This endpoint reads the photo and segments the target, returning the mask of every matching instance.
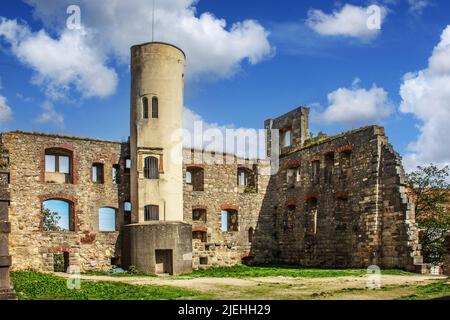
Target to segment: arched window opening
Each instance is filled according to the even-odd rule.
[[[148,119],[149,113],[149,108],[148,99],[147,97],[143,97],[142,100],[143,113],[143,117],[144,119]]]
[[[116,231],[116,209],[107,207],[104,207],[99,209],[99,231],[104,232],[111,232]]]
[[[42,205],[43,215],[43,230],[47,232],[54,232],[75,231],[75,226],[73,204],[70,202],[64,200],[54,199],[49,199],[51,200],[44,201]]]
[[[253,242],[254,232],[254,231],[253,227],[250,227],[248,231],[248,242],[251,243]]]
[[[158,99],[157,97],[153,97],[152,100],[152,118],[156,119],[157,118],[159,117],[159,106]]]
[[[147,179],[159,179],[159,165],[158,158],[151,156],[144,159],[144,177]]]

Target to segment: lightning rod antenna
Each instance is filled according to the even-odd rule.
[[[154,42],[154,37],[155,21],[155,0],[153,0],[153,4],[152,17],[152,42]]]

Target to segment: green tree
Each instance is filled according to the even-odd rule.
[[[58,214],[57,212],[53,212],[48,209],[44,209],[43,212],[43,226],[45,231],[51,232],[55,232],[60,231],[62,230],[60,226],[59,227],[59,222],[61,218]]]
[[[432,164],[425,167],[418,166],[416,170],[408,175],[408,178],[411,186],[416,212],[416,220],[422,231],[421,239],[422,249],[422,253],[424,257],[424,261],[436,265],[443,261],[445,235],[450,229],[449,197],[450,191],[450,185],[447,181],[450,174],[448,166],[440,168]]]

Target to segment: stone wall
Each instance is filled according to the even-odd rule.
[[[10,276],[11,257],[9,254],[9,235],[11,227],[8,217],[8,211],[10,199],[8,190],[9,180],[9,159],[7,150],[0,148],[0,300],[8,300],[17,299],[11,285]]]
[[[228,155],[216,154],[212,161],[196,151],[184,150],[183,175],[184,179],[184,222],[192,225],[193,268],[205,268],[213,266],[228,266],[241,263],[243,259],[255,263],[289,263],[314,267],[366,267],[372,264],[392,268],[397,267],[414,270],[421,260],[414,217],[414,210],[406,194],[405,180],[400,157],[393,151],[381,127],[366,127],[329,138],[317,144],[305,146],[298,141],[288,148],[281,148],[279,172],[272,176],[267,175],[271,164],[266,160],[248,161]],[[11,224],[10,251],[14,258],[12,268],[52,271],[54,254],[67,253],[71,264],[79,265],[82,271],[93,270],[105,270],[121,262],[121,230],[124,223],[123,203],[129,200],[129,174],[125,169],[125,161],[129,156],[128,144],[90,139],[18,132],[2,134],[2,144],[10,153],[10,190],[11,200],[9,210]],[[76,229],[70,232],[45,232],[42,227],[42,201],[56,198],[73,202]],[[73,153],[72,183],[49,183],[45,181],[44,156],[46,148],[63,148]],[[101,206],[116,208],[116,232],[99,232],[98,210]],[[237,225],[227,231],[222,230],[222,210],[230,210],[237,213]],[[92,182],[91,167],[93,163],[103,163],[105,183],[97,184]],[[203,177],[203,189],[186,183],[186,171],[194,169],[196,175]],[[245,169],[255,188],[245,188],[239,185],[238,173]],[[112,182],[112,167],[120,163],[120,184]],[[206,211],[206,219],[193,220],[193,210]],[[280,126],[296,122],[279,117],[271,125]],[[300,117],[306,116],[300,110],[296,114]]]
[[[444,246],[446,251],[444,255],[443,268],[443,273],[446,275],[450,276],[450,232],[446,237],[445,243]]]
[[[10,210],[11,231],[10,250],[14,258],[12,269],[29,269],[47,271],[53,271],[54,253],[68,253],[70,265],[79,265],[82,271],[93,270],[107,270],[120,256],[120,245],[119,232],[99,232],[99,207],[116,208],[116,226],[118,231],[123,222],[123,202],[129,200],[128,187],[128,175],[124,173],[125,161],[128,151],[127,144],[89,139],[75,138],[52,135],[12,132],[3,134],[1,143],[10,151],[10,193],[11,197]],[[42,221],[42,202],[48,199],[60,199],[72,202],[75,227],[73,231],[65,232],[44,232]],[[73,152],[72,167],[72,183],[53,183],[45,182],[44,156],[46,148],[62,148]],[[93,163],[102,163],[104,167],[104,184],[97,184],[92,182],[91,170]],[[121,165],[120,184],[112,183],[112,167],[115,163]]]
[[[250,256],[251,244],[249,240],[249,231],[256,229],[269,177],[261,174],[270,164],[265,161],[254,162],[232,157],[230,162],[229,155],[217,154],[212,162],[217,164],[206,164],[201,160],[202,154],[196,151],[184,150],[184,177],[186,177],[186,170],[193,167],[203,169],[204,182],[203,191],[193,191],[193,186],[184,183],[184,216],[185,222],[192,224],[194,232],[206,232],[206,239],[193,239],[193,268],[204,268],[212,266],[229,266],[241,263],[242,258]],[[238,230],[223,232],[221,226],[221,211],[229,209],[236,210],[238,214]],[[246,168],[256,174],[255,185],[257,190],[247,190],[238,184],[238,168]],[[206,221],[193,221],[193,212],[196,208],[206,210]],[[200,163],[193,166],[194,161]]]
[[[279,173],[270,179],[263,202],[252,251],[258,263],[277,262],[297,264],[313,267],[365,267],[374,264],[384,267],[412,268],[415,262],[412,255],[416,255],[416,262],[420,262],[417,232],[415,228],[413,210],[405,197],[399,159],[392,151],[384,134],[383,127],[367,127],[330,138],[320,143],[304,147],[300,146],[282,150]]]

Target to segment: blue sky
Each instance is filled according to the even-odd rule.
[[[394,147],[404,156],[407,167],[431,162],[445,164],[450,162],[446,125],[450,112],[450,31],[450,4],[446,1],[430,0],[340,1],[313,1],[199,0],[157,0],[156,40],[172,42],[186,50],[188,61],[185,105],[190,111],[185,119],[201,118],[212,127],[261,128],[265,119],[279,115],[301,105],[312,106],[311,127],[312,132],[322,131],[332,134],[365,125],[375,124],[384,125]],[[75,1],[28,0],[0,3],[0,131],[20,130],[53,132],[125,141],[129,130],[129,94],[128,49],[131,44],[151,40],[151,1]],[[68,31],[66,27],[66,9],[69,4],[77,4],[81,9],[82,31]],[[380,8],[380,29],[368,29],[365,23],[370,16],[366,10],[373,3]]]

